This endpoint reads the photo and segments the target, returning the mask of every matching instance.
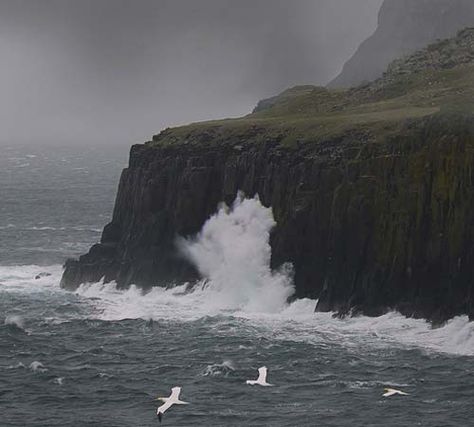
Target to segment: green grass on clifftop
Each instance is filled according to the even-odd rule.
[[[353,134],[364,134],[369,139],[378,140],[396,131],[405,121],[436,114],[451,113],[474,114],[474,29],[469,29],[462,32],[450,42],[442,41],[403,60],[394,61],[383,78],[369,84],[347,90],[329,90],[325,88],[308,86],[298,86],[268,100],[261,101],[253,113],[241,118],[203,122],[166,130],[155,136],[150,144],[162,145],[175,144],[224,144],[257,143],[269,140],[277,141],[288,147],[303,143],[317,143],[325,140]],[[448,48],[451,56],[462,58],[461,64],[438,60],[448,56],[443,52]],[[433,58],[429,63],[427,58]]]

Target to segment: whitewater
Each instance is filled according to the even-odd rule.
[[[83,284],[75,293],[59,289],[63,258],[83,253],[98,238],[112,208],[116,179],[125,160],[111,151],[77,152],[68,149],[46,157],[40,152],[11,147],[12,154],[0,160],[2,206],[0,228],[0,404],[3,426],[157,426],[155,396],[168,394],[173,385],[183,386],[182,398],[192,404],[166,414],[164,424],[176,426],[206,425],[211,426],[368,426],[383,425],[469,426],[474,413],[471,405],[474,386],[474,326],[464,317],[455,318],[440,328],[392,312],[377,318],[360,317],[337,319],[330,313],[314,313],[316,300],[289,300],[293,292],[291,264],[273,272],[270,267],[269,235],[275,224],[271,209],[240,194],[232,206],[221,205],[196,236],[177,239],[177,247],[198,269],[204,279],[196,284],[165,288],[117,290],[114,283]],[[245,382],[262,364],[269,367],[269,377],[276,386],[264,393],[246,387]],[[385,386],[399,387],[411,393],[409,399],[384,400],[381,395]],[[76,192],[65,197],[64,186],[75,186]],[[47,199],[54,209],[47,209],[41,201]],[[18,199],[26,200],[27,207],[20,206]],[[21,167],[27,160],[33,168]]]

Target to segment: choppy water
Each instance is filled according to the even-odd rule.
[[[268,272],[265,237],[272,220],[252,202],[235,214],[222,212],[195,241],[183,243],[209,277],[207,285],[187,294],[184,288],[156,289],[145,295],[140,290],[116,291],[112,285],[93,284],[81,287],[75,294],[58,288],[63,259],[82,252],[97,239],[111,212],[118,175],[125,162],[126,151],[64,149],[43,155],[40,151],[14,149],[0,160],[0,426],[157,426],[155,396],[168,394],[173,385],[182,385],[182,398],[192,404],[173,408],[165,414],[163,425],[178,426],[447,426],[473,426],[474,360],[474,326],[464,318],[456,318],[443,328],[431,329],[425,322],[403,318],[395,312],[379,318],[333,319],[330,314],[313,314],[315,301],[305,300],[288,305],[276,302],[287,294],[287,272]],[[272,388],[251,388],[244,380],[255,377],[257,367],[267,365]],[[411,394],[406,397],[387,399],[381,397],[384,386],[394,386]],[[248,245],[259,248],[258,253],[250,253],[253,264],[248,261]],[[270,290],[273,284],[279,297],[275,300]],[[241,243],[228,245],[228,237]],[[39,272],[51,274],[35,280]],[[234,292],[240,282],[242,292]]]

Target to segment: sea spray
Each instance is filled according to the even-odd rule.
[[[277,313],[240,311],[229,312],[216,307],[215,293],[208,288],[196,290],[190,293],[184,293],[185,286],[169,289],[157,287],[146,293],[135,287],[125,290],[117,290],[114,284],[95,284],[81,285],[77,293],[79,301],[95,309],[87,312],[87,319],[100,319],[104,321],[116,321],[128,319],[148,319],[152,318],[156,321],[154,330],[159,330],[170,322],[175,323],[212,322],[214,329],[217,323],[231,322],[236,325],[234,330],[226,328],[225,335],[236,333],[239,338],[243,335],[258,333],[259,337],[267,337],[274,342],[300,342],[326,348],[334,346],[348,349],[355,352],[371,352],[378,349],[403,347],[410,348],[419,348],[429,351],[457,355],[474,356],[474,324],[465,316],[454,318],[442,327],[434,329],[429,323],[421,319],[412,319],[395,312],[391,312],[376,318],[362,316],[342,319],[333,318],[332,313],[314,313],[315,301],[306,299],[296,300]],[[245,350],[246,345],[240,345],[239,350]]]
[[[226,360],[221,363],[217,363],[208,365],[202,374],[204,376],[209,376],[213,377],[220,376],[227,377],[235,372],[235,368],[232,362],[228,360]]]
[[[105,284],[101,283],[82,285],[75,294],[97,309],[88,317],[111,321],[140,318],[157,320],[156,329],[161,329],[163,322],[191,322],[212,317],[232,314],[233,322],[249,327],[260,335],[279,341],[302,342],[318,346],[340,346],[357,352],[402,346],[418,348],[445,353],[474,356],[474,324],[466,317],[458,317],[450,321],[442,328],[434,329],[425,321],[418,319],[409,319],[397,313],[389,313],[377,318],[361,317],[334,319],[331,313],[314,313],[316,301],[307,299],[296,300],[290,304],[285,303],[293,291],[291,274],[281,271],[273,272],[270,267],[271,249],[269,243],[270,232],[275,223],[271,209],[263,207],[258,198],[246,199],[240,194],[231,207],[220,206],[217,213],[207,221],[198,235],[190,239],[181,239],[178,243],[180,249],[198,268],[203,278],[202,286],[196,286],[192,292],[187,292],[187,285],[170,288],[155,287],[145,292],[134,285],[127,290],[118,290],[114,283]],[[210,365],[203,375],[219,375],[221,365]]]
[[[278,271],[272,271],[270,266],[271,250],[269,242],[271,229],[276,225],[271,208],[264,207],[258,197],[247,199],[240,192],[231,207],[222,204],[216,213],[206,222],[198,235],[189,239],[179,239],[177,244],[182,254],[194,264],[204,279],[208,289],[214,293],[213,300],[223,308],[257,312],[279,312],[286,306],[288,298],[293,294],[292,269],[287,265]]]
[[[25,329],[24,319],[19,315],[7,315],[4,321],[4,325],[7,326],[11,327],[12,329],[16,329],[24,331]]]

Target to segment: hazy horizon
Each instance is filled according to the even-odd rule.
[[[0,106],[2,134],[0,144],[130,144],[145,141],[163,128],[195,121],[244,115],[261,99],[273,95],[290,86],[301,84],[323,85],[336,75],[361,42],[375,30],[378,11],[383,0],[298,0],[290,4],[283,0],[201,0],[190,4],[183,0],[42,0],[0,0],[0,50],[3,60],[0,76],[2,99]]]

